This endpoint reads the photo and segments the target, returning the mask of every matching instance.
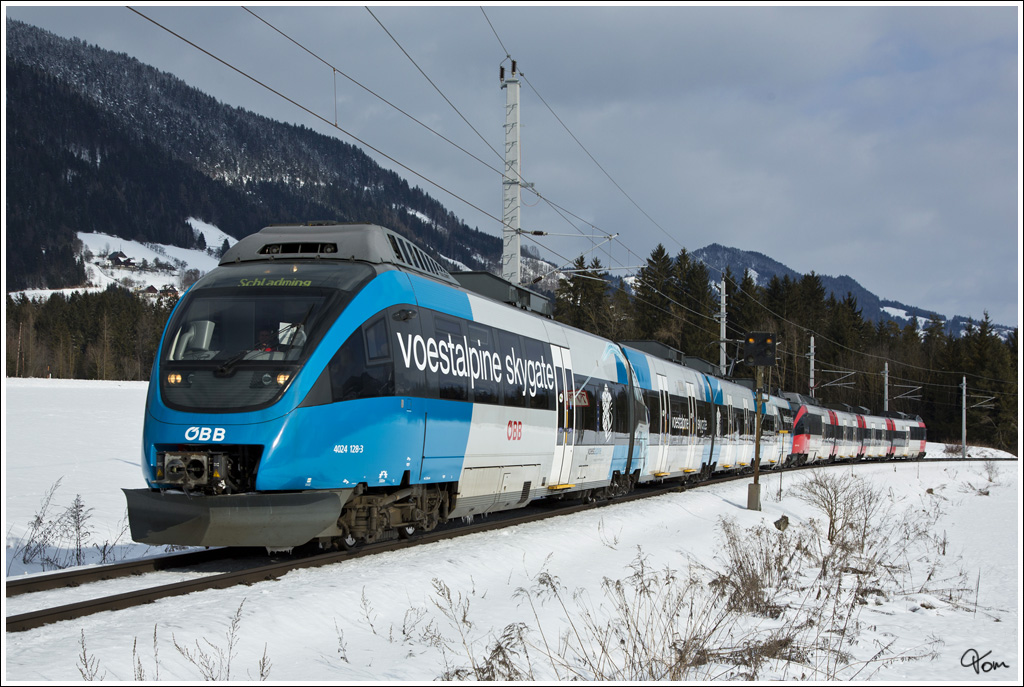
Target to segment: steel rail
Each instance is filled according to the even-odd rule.
[[[171,597],[212,589],[223,589],[238,585],[277,579],[293,570],[321,567],[349,560],[539,521],[589,510],[737,480],[751,478],[750,471],[716,476],[694,483],[686,484],[679,482],[641,489],[622,496],[588,503],[577,503],[552,510],[535,510],[537,506],[530,506],[531,514],[501,517],[511,511],[500,512],[487,520],[475,523],[443,526],[434,531],[417,533],[410,539],[396,539],[364,545],[353,551],[324,553],[308,557],[279,561],[242,570],[213,574],[199,579],[163,585],[6,617],[6,632],[25,631],[64,620],[75,619],[105,611],[121,610]],[[218,549],[108,566],[118,570],[103,572],[96,579],[112,579],[122,576],[182,567],[182,561],[191,555],[196,557],[196,565],[214,560],[209,554],[218,552],[223,560],[239,549]],[[818,467],[866,464],[963,461],[959,459],[912,459],[895,461],[848,461],[829,463],[814,463],[782,469],[772,468],[769,473]],[[61,583],[39,588],[48,589],[69,585],[79,571],[73,571],[70,575],[64,576]],[[175,565],[162,565],[161,561],[173,561]],[[62,578],[59,574],[47,577]]]

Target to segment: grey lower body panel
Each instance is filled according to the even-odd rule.
[[[278,548],[299,546],[318,536],[337,536],[337,520],[352,490],[275,493],[255,493],[207,496],[139,489],[135,490],[123,489],[127,499],[131,534],[134,541],[154,545],[217,546],[248,546]]]

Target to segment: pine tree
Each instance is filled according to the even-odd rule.
[[[638,337],[645,339],[656,339],[656,333],[665,327],[667,318],[671,318],[670,299],[667,294],[672,280],[672,261],[663,245],[659,243],[638,273],[634,287],[635,295],[635,323]]]

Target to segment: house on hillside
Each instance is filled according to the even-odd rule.
[[[107,256],[107,260],[110,265],[114,267],[134,268],[135,266],[133,259],[127,256],[122,251],[117,251]]]

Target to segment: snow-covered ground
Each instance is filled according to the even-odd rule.
[[[636,646],[628,633],[611,639],[609,656],[617,661],[626,650],[658,651],[709,634],[709,648],[734,648],[732,657],[713,656],[679,677],[690,679],[832,679],[925,681],[1020,680],[1020,482],[1017,462],[950,462],[830,467],[822,473],[872,486],[880,502],[872,533],[889,557],[870,574],[866,559],[854,554],[846,571],[823,580],[817,574],[828,545],[811,534],[823,521],[822,513],[796,497],[808,473],[765,476],[762,512],[745,510],[747,481],[684,492],[321,568],[291,573],[278,581],[175,598],[118,613],[107,613],[3,637],[4,681],[78,681],[84,674],[111,680],[202,680],[202,653],[211,660],[207,672],[240,681],[259,678],[261,658],[271,681],[426,681],[459,676],[458,669],[485,668],[499,639],[512,652],[509,660],[533,680],[584,678],[650,679],[652,675],[614,671],[592,651],[590,663],[571,647],[593,647],[596,633],[621,623],[616,598],[630,610],[644,640]],[[79,496],[88,536],[83,552],[88,562],[97,561],[105,544],[110,559],[160,553],[126,541],[123,489],[143,485],[138,465],[146,384],[136,383],[4,379],[3,490],[8,576],[40,570],[39,560],[24,564],[24,544],[48,491],[57,484],[42,520],[56,520]],[[776,612],[729,613],[716,591],[728,591],[715,571],[727,571],[735,582],[744,566],[727,557],[730,530],[741,551],[781,554],[789,579],[767,585],[767,608]],[[653,625],[673,599],[683,605],[668,636]],[[49,556],[68,561],[77,552],[66,543]],[[22,612],[17,597],[4,600],[5,615]],[[782,535],[771,525],[785,514],[790,526]],[[639,663],[654,671],[658,662],[646,654]],[[998,455],[995,451],[971,448],[970,455]],[[929,454],[941,455],[943,445],[929,445]]]

